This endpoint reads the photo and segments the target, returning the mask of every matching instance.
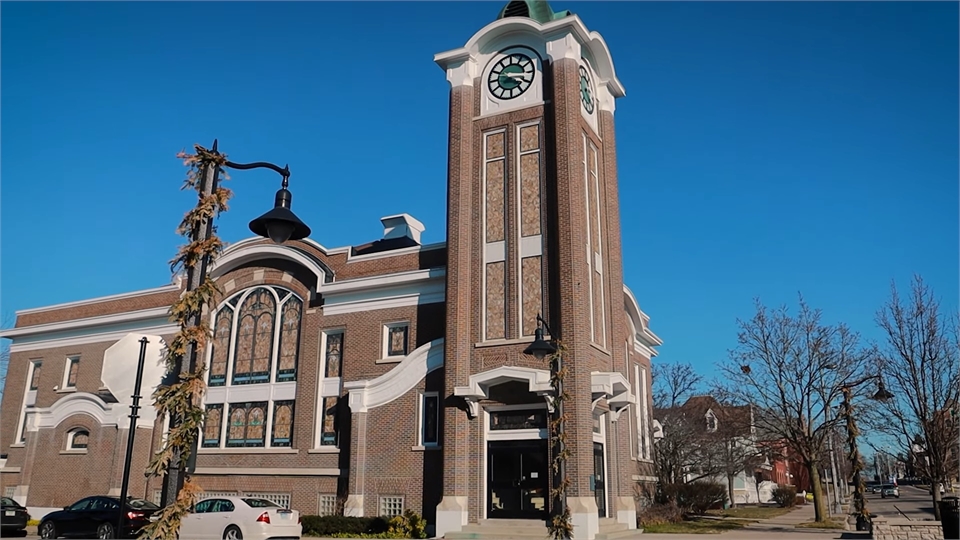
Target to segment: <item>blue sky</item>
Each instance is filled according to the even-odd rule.
[[[691,362],[707,375],[736,342],[736,318],[749,318],[755,296],[769,305],[794,304],[799,291],[831,321],[845,321],[868,338],[879,338],[872,321],[894,278],[905,288],[912,273],[921,273],[951,310],[958,307],[958,4],[943,2],[743,2],[554,2],[554,10],[570,9],[605,37],[627,92],[616,111],[625,277],[664,343],[659,360]],[[171,281],[167,263],[181,242],[174,229],[194,199],[180,188],[184,170],[175,153],[220,138],[220,148],[236,161],[290,163],[294,210],[313,228],[312,238],[330,248],[379,239],[381,216],[407,211],[425,223],[424,242],[444,240],[448,85],[431,56],[459,46],[495,17],[502,2],[88,3],[4,2],[1,11],[0,308],[4,326],[12,325],[15,310],[159,286]],[[218,220],[222,237],[234,242],[250,236],[246,223],[269,208],[279,181],[270,171],[233,172],[231,209]]]

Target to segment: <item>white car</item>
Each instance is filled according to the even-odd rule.
[[[302,532],[299,512],[285,508],[271,501],[259,498],[234,496],[210,498],[196,503],[191,512],[182,519],[179,531],[179,537],[184,540],[261,540],[300,539]]]

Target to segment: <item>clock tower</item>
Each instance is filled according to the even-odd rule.
[[[625,95],[604,39],[569,11],[554,12],[545,1],[511,1],[493,21],[470,38],[464,47],[435,55],[450,85],[445,366],[443,430],[443,498],[437,509],[437,536],[501,518],[543,520],[551,513],[551,475],[547,420],[553,404],[548,364],[522,352],[533,340],[539,313],[566,349],[565,405],[568,490],[566,503],[573,520],[574,538],[592,540],[603,525],[636,528],[635,488],[637,480],[653,477],[641,452],[649,427],[649,357],[635,356],[644,323],[623,281],[614,122],[615,100]]]

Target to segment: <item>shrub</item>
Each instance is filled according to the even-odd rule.
[[[638,525],[641,527],[667,524],[678,523],[683,520],[683,513],[679,507],[674,503],[658,503],[649,506],[643,509],[638,520]]]
[[[674,501],[679,508],[684,512],[702,515],[708,510],[717,506],[723,505],[727,499],[726,487],[720,483],[703,480],[699,480],[694,482],[685,484],[668,484],[663,486],[662,490],[664,498],[670,501]]]
[[[395,516],[389,519],[382,517],[352,517],[335,515],[331,516],[302,516],[302,536],[322,536],[338,538],[426,538],[426,520],[408,509],[402,516]]]
[[[774,500],[780,507],[787,508],[795,506],[797,501],[797,494],[795,486],[779,486],[773,490],[772,495]]]

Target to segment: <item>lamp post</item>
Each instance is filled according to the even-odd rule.
[[[121,539],[124,535],[124,523],[126,515],[126,503],[134,443],[138,416],[142,379],[146,353],[146,348],[149,341],[145,336],[139,340],[140,348],[131,406],[130,421],[120,493],[120,516],[116,533]]]
[[[865,377],[855,382],[843,384],[841,388],[843,397],[842,409],[846,422],[849,450],[849,457],[851,463],[854,487],[854,506],[857,523],[855,528],[859,531],[866,530],[870,519],[870,514],[866,507],[865,488],[861,473],[863,467],[862,458],[859,452],[856,440],[858,434],[854,417],[852,411],[852,390],[857,386],[874,379],[878,379],[878,389],[871,399],[885,401],[895,397],[886,390],[880,374]]]
[[[288,240],[298,240],[308,237],[311,231],[291,210],[292,193],[288,190],[290,172],[287,166],[281,167],[267,162],[257,162],[245,164],[225,161],[222,166],[233,169],[246,170],[261,168],[271,169],[282,176],[282,187],[276,194],[274,208],[249,223],[251,232],[280,244]],[[183,463],[181,452],[175,448],[164,478],[161,493],[161,506],[166,506],[175,498],[183,486],[186,474],[192,471],[195,466],[197,443],[195,438],[189,452],[189,463]],[[190,342],[184,357],[177,358],[174,366],[167,375],[164,385],[176,380],[182,375],[194,372],[199,352],[195,342]],[[204,163],[199,175],[199,195],[201,199],[215,192],[219,181],[220,165],[208,161]],[[196,268],[189,268],[187,274],[187,292],[193,292],[204,283],[210,259],[205,255]],[[203,242],[210,238],[214,221],[213,217],[203,220],[193,233],[190,242]],[[199,326],[202,309],[202,305],[186,326],[193,327]],[[180,418],[175,414],[170,417],[170,429],[180,424]],[[211,153],[218,155],[218,141],[214,140]]]
[[[550,364],[551,378],[555,383],[554,394],[553,421],[557,423],[559,433],[563,428],[563,424],[558,422],[563,418],[563,398],[556,399],[563,395],[562,381],[557,375],[562,368],[562,360],[560,355],[556,355],[558,348],[555,343],[554,336],[546,322],[538,312],[536,319],[537,323],[534,340],[522,353],[534,356],[538,360],[552,356]],[[554,467],[554,474],[553,485],[556,495],[552,509],[554,516],[564,516],[566,509],[565,495],[557,488],[565,481],[565,460],[560,460],[558,467]],[[563,452],[563,444],[562,437],[557,437],[553,450],[554,459]],[[551,337],[550,341],[544,340],[544,328]]]

